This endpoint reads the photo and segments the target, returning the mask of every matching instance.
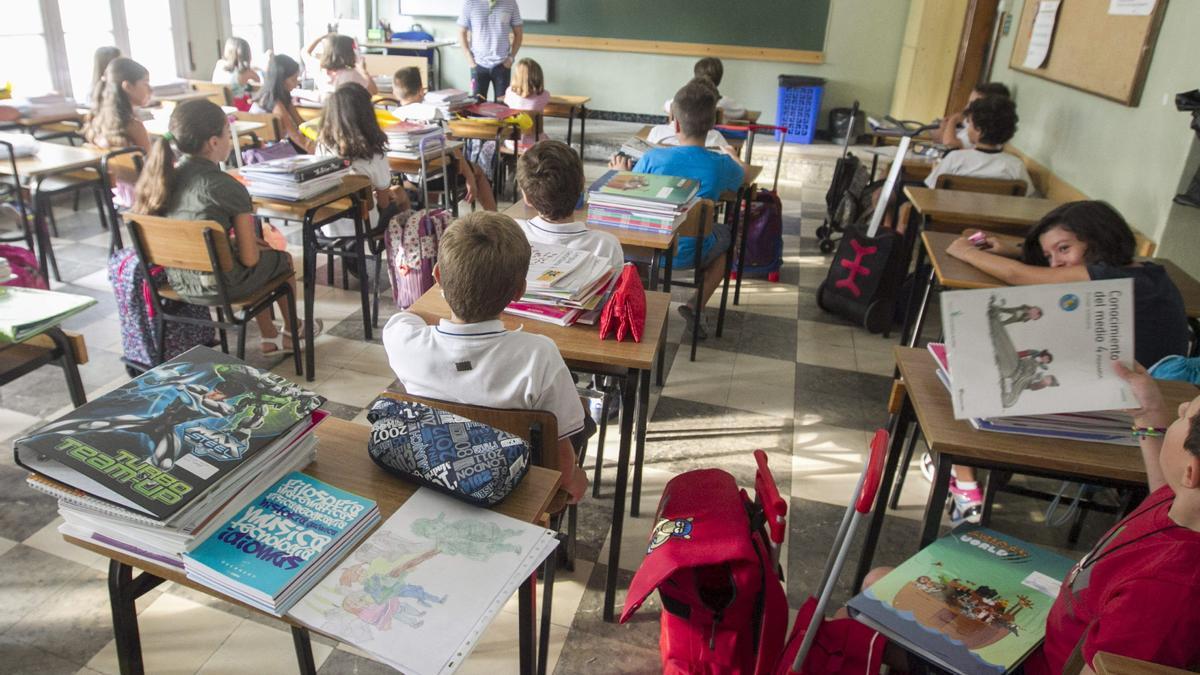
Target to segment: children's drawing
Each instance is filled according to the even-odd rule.
[[[1044,316],[1040,307],[1028,305],[1005,307],[1002,300],[993,295],[989,301],[988,310],[988,319],[995,360],[1000,374],[1001,401],[1004,408],[1014,407],[1021,393],[1027,390],[1038,390],[1059,385],[1057,378],[1047,372],[1049,364],[1053,361],[1053,355],[1047,349],[1035,349],[1017,350],[1006,326],[1011,324],[1035,321]]]
[[[495,524],[467,518],[451,521],[447,521],[445,513],[439,513],[437,517],[432,519],[427,518],[419,519],[412,525],[413,534],[436,543],[438,550],[451,555],[459,555],[481,562],[486,562],[495,554],[507,552],[520,554],[521,548],[517,545],[506,543],[506,540],[520,534],[518,530],[501,528]]]

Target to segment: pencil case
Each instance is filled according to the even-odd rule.
[[[527,473],[530,461],[530,448],[523,439],[504,431],[419,402],[381,396],[370,404],[367,417],[373,426],[367,451],[374,462],[386,471],[478,506],[489,507],[499,503],[517,486]]]

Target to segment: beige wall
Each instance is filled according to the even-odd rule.
[[[897,67],[890,114],[897,119],[927,121],[943,116],[949,93],[968,4],[968,0],[911,0]]]

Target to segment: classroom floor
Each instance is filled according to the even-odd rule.
[[[812,233],[821,220],[823,206],[785,193],[784,266],[780,283],[746,280],[740,306],[729,308],[724,337],[702,342],[695,363],[679,345],[683,322],[672,311],[665,387],[652,390],[642,517],[625,521],[620,580],[625,587],[640,561],[661,487],[674,475],[693,468],[718,467],[731,471],[741,486],[752,487],[754,448],[767,450],[782,494],[790,497],[790,533],[783,553],[789,599],[797,608],[814,589],[839,520],[859,474],[871,430],[885,423],[894,341],[871,335],[817,309],[813,292],[826,273],[828,258],[817,253]],[[0,451],[0,608],[0,671],[18,673],[117,673],[106,587],[106,560],[60,540],[55,501],[28,488],[10,453]],[[555,590],[550,673],[650,673],[658,671],[658,602],[653,596],[628,625],[609,625],[600,620],[608,540],[617,433],[611,431],[601,498],[588,497],[581,506],[579,560],[574,573],[560,572]],[[146,667],[148,673],[260,673],[295,672],[290,634],[277,622],[168,583],[144,597],[138,607]],[[114,299],[104,271],[107,235],[100,230],[94,210],[74,214],[65,201],[57,207],[60,236],[54,243],[65,283],[56,288],[97,297],[98,304],[66,325],[85,334],[91,361],[80,369],[90,398],[125,382]],[[320,285],[315,310],[327,328],[317,342],[317,378],[312,388],[329,399],[328,409],[337,416],[363,422],[363,407],[392,382],[380,342],[364,342],[356,292]],[[69,402],[60,371],[48,367],[0,389],[0,444],[67,411]],[[914,463],[898,510],[889,514],[875,563],[893,565],[912,553],[927,487]],[[1044,525],[1044,502],[1002,494],[992,526],[1041,544],[1070,551],[1065,528]],[[506,606],[460,673],[516,673],[516,600]],[[316,638],[313,643],[320,673],[392,672],[351,647]],[[1095,542],[1110,517],[1090,515],[1081,542]],[[250,360],[294,379],[291,363],[257,357]],[[834,602],[846,600],[848,582],[843,583]],[[588,176],[599,175],[601,164],[588,163]]]

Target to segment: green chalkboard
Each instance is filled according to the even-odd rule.
[[[825,35],[831,0],[551,0],[549,23],[527,22],[524,27],[527,33],[569,36],[630,39],[816,51],[823,51]]]

